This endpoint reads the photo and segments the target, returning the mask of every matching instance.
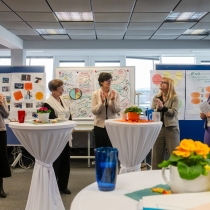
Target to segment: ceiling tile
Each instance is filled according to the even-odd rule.
[[[96,37],[100,40],[105,40],[110,39],[108,40],[113,40],[117,39],[118,40],[122,40],[123,39],[123,35],[99,35]]]
[[[168,23],[170,22],[166,22],[159,28],[162,29],[188,29],[192,27],[195,23],[196,22],[177,22],[179,23],[175,22],[177,23],[172,22]]]
[[[97,35],[124,35],[125,31],[126,30],[113,30],[115,29],[111,30],[102,30],[100,29],[96,31]]]
[[[127,30],[126,35],[126,36],[129,35],[150,35],[150,36],[154,34],[155,30]]]
[[[152,39],[162,39],[169,40],[167,39],[173,40],[177,38],[179,36],[175,35],[155,35],[150,38]]]
[[[10,7],[13,11],[37,12],[51,12],[51,10],[47,4],[45,0],[13,0],[4,0],[4,3]]]
[[[210,4],[209,0],[182,0],[175,10],[173,11],[178,12],[209,12],[210,10]]]
[[[0,12],[0,21],[22,21],[21,18],[20,18],[13,12]]]
[[[210,13],[208,14],[199,21],[200,22],[206,22],[210,23]]]
[[[30,29],[22,29],[16,30],[18,29],[14,30],[8,30],[11,32],[16,35],[38,35],[33,29],[29,28]]]
[[[6,22],[0,21],[0,25],[7,29],[31,29],[31,27],[26,24],[26,23],[22,21],[23,22],[8,22],[4,21]]]
[[[157,30],[160,26],[162,23],[130,23],[128,27],[129,30]]]
[[[137,0],[136,6],[135,7],[134,12],[171,12],[175,7],[179,1],[179,0],[147,0]]]
[[[90,0],[48,0],[48,2],[55,13],[56,12],[91,12]]]
[[[96,12],[131,12],[134,4],[135,0],[92,0],[93,11]]]
[[[177,39],[182,40],[180,39],[187,40],[199,40],[204,38],[205,37],[207,36],[192,36],[194,35],[188,36],[184,35],[182,36],[181,36]]]
[[[61,22],[62,26],[66,29],[94,29],[94,25],[93,22]]]
[[[95,35],[95,30],[66,30],[66,31],[70,36],[73,35]]]
[[[99,22],[128,22],[130,17],[130,13],[125,13],[125,12],[123,13],[94,13],[94,18],[96,23]]]
[[[86,39],[90,40],[88,39],[95,40],[96,38],[96,36],[90,35],[71,35],[71,37],[70,35],[71,39],[76,40],[88,40]]]
[[[127,27],[127,23],[97,23],[96,22],[95,27],[97,30],[100,29],[124,29],[124,31]]]
[[[62,29],[61,25],[58,23],[41,22],[28,22],[28,23],[32,28],[37,29]]]
[[[49,40],[47,39],[52,40],[57,40],[62,39],[60,40],[66,39],[64,40],[68,39],[69,41],[69,36],[67,35],[42,35],[43,38]]]
[[[193,25],[192,29],[210,29],[210,21],[209,23],[203,22],[201,23],[197,23],[194,27]]]
[[[127,35],[129,36],[125,36],[124,39],[133,39],[131,40],[143,39],[147,40],[151,37],[149,36],[133,36]]]
[[[150,22],[152,23],[157,22],[163,22],[169,14],[170,13],[133,13],[131,20],[131,22]]]
[[[0,2],[0,11],[11,11],[11,9],[9,9],[1,0]]]
[[[24,40],[31,41],[43,41],[44,40],[41,36],[29,35],[21,35],[17,36]]]
[[[159,29],[160,30],[156,31],[155,35],[180,35],[185,32],[185,29],[180,29],[182,30],[176,29],[161,29],[163,30]]]
[[[57,20],[53,14],[54,13],[36,13],[32,12],[34,13],[30,12],[31,13],[25,12],[18,12],[17,14],[25,21],[34,21],[49,22],[58,22]]]

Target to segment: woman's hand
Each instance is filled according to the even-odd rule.
[[[210,112],[208,112],[205,114],[208,119],[210,116]]]
[[[105,95],[101,90],[100,95],[102,103],[106,102],[105,101]]]
[[[113,89],[111,92],[111,100],[114,100],[115,98],[115,91]]]
[[[162,109],[164,105],[163,106],[163,102],[159,99],[156,99],[156,106],[158,109]]]
[[[207,116],[203,113],[200,113],[200,117],[201,119],[205,119],[206,117]]]

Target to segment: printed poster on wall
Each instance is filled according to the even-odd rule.
[[[92,107],[92,93],[97,89],[99,89],[98,79],[98,75],[102,72],[108,72],[112,74],[113,80],[111,88],[115,89],[119,92],[122,110],[130,105],[130,97],[131,99],[130,92],[131,89],[130,84],[130,68],[112,68],[108,67],[100,68],[95,67],[95,68],[71,68],[65,67],[67,68],[56,68],[56,78],[61,79],[64,83],[64,91],[63,98],[65,98],[70,107],[73,118],[90,118],[94,116],[91,111]]]
[[[199,120],[200,118],[200,110],[199,106],[204,102],[208,100],[207,99],[210,93],[210,76],[209,71],[203,70],[187,70],[186,73],[186,119],[189,120]]]
[[[26,114],[26,119],[32,119],[36,114],[38,108],[42,107],[44,100],[45,102],[46,94],[46,90],[45,73],[13,73],[11,77],[10,92],[11,96],[10,109],[10,114],[9,118],[11,119],[13,118],[17,119],[17,111],[22,109],[26,111],[27,115]]]
[[[162,79],[162,77],[168,77],[172,79],[173,79],[175,88],[175,90],[178,96],[180,101],[180,105],[178,113],[178,118],[179,120],[183,120],[184,119],[185,111],[185,71],[175,70],[167,70],[169,71],[164,70],[160,70],[152,71],[152,70],[150,71],[151,79],[150,83],[151,87],[151,92],[150,96],[151,104],[154,97],[159,91],[159,88],[160,82]]]

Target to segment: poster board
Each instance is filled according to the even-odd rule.
[[[91,102],[92,94],[95,90],[99,89],[98,77],[101,72],[107,72],[112,74],[113,80],[111,88],[117,90],[120,96],[121,109],[123,110],[130,105],[134,105],[135,91],[135,67],[55,67],[56,74],[56,78],[61,79],[64,83],[64,92],[63,96],[65,100],[66,100],[70,107],[73,118],[92,118],[93,116],[91,111],[92,107]],[[75,94],[75,100],[71,98]],[[76,92],[80,90],[80,93]],[[76,97],[78,93],[78,98]]]
[[[181,140],[185,138],[190,139],[203,141],[204,135],[204,121],[199,118],[199,113],[195,114],[190,113],[188,110],[189,106],[188,106],[190,102],[186,100],[188,100],[190,93],[191,95],[191,90],[187,89],[188,84],[190,78],[186,75],[186,71],[187,72],[191,73],[191,71],[197,72],[201,71],[204,73],[210,74],[210,65],[174,65],[160,64],[156,64],[156,70],[165,70],[163,71],[177,70],[175,71],[184,70],[185,72],[185,87],[182,92],[185,92],[185,113],[184,120],[179,120],[180,132],[180,138]],[[196,87],[195,83],[193,81],[190,88],[194,88],[194,86]],[[200,86],[203,87],[203,86],[204,85]]]
[[[6,97],[7,101],[7,104],[10,105],[11,99],[11,82],[12,74],[15,73],[27,74],[32,73],[36,73],[39,75],[45,72],[45,67],[43,66],[0,66],[0,75],[1,92],[2,90],[2,86],[8,86],[10,91],[4,92],[3,93],[10,98]],[[19,146],[21,145],[19,141],[18,141],[16,137],[13,133],[11,129],[8,125],[9,120],[6,120],[7,136],[7,145],[10,146]],[[4,80],[4,84],[3,82],[3,78],[8,78],[7,77],[9,78],[9,82],[8,83],[8,79]],[[45,85],[46,83],[45,79],[44,78],[43,81]],[[11,112],[9,118],[12,117]],[[45,92],[45,89],[44,90]]]
[[[155,71],[150,71],[150,75],[151,82],[150,80],[151,88],[151,93],[150,97],[151,103],[152,105],[152,101],[155,95],[158,94],[159,90],[160,81],[162,80],[162,77],[168,77],[172,79],[173,79],[175,88],[175,90],[179,98],[180,102],[179,104],[178,117],[179,120],[184,120],[185,112],[185,91],[183,91],[185,88],[185,71],[183,70],[166,70],[168,71],[162,70],[157,70]]]

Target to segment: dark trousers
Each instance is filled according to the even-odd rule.
[[[95,143],[95,148],[102,147],[112,147],[112,145],[107,132],[106,129],[107,128],[103,128],[95,126],[94,127]]]
[[[11,175],[10,167],[8,159],[7,150],[7,138],[6,131],[0,131],[0,177],[10,177]]]
[[[53,166],[55,174],[57,180],[58,186],[60,190],[64,190],[67,189],[69,177],[70,171],[70,151],[69,142],[68,142],[63,150],[59,156],[55,161],[53,164]]]

